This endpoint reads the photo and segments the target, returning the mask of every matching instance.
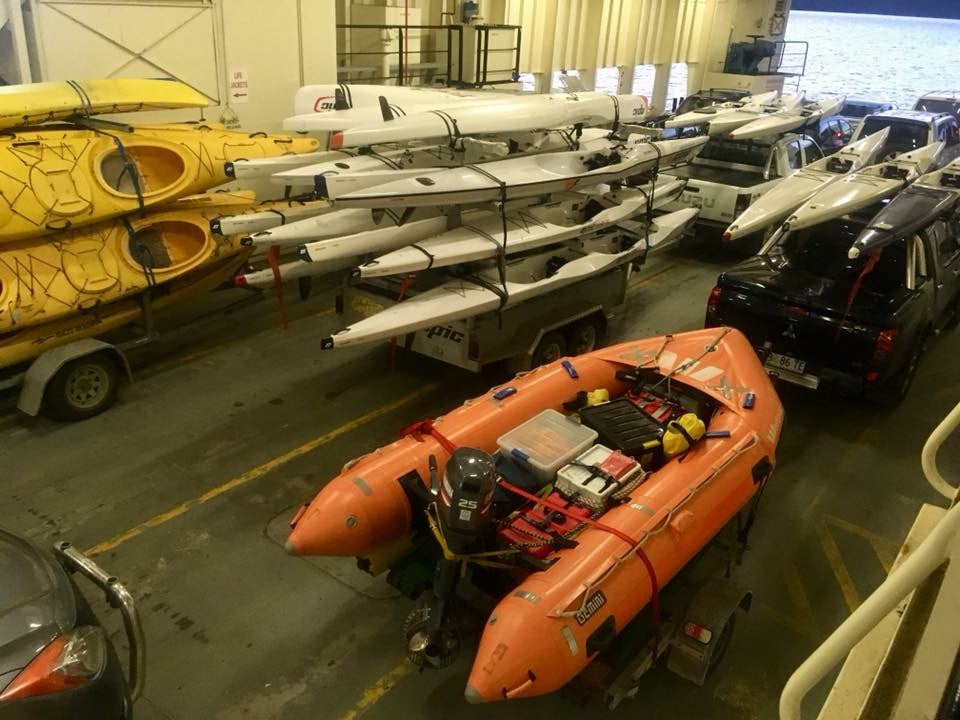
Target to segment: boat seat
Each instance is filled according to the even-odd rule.
[[[852,167],[853,163],[852,161],[834,157],[834,158],[829,159],[826,166],[828,171],[839,174],[846,174]]]
[[[941,186],[955,188],[960,188],[960,173],[948,173],[944,172],[941,177]]]
[[[579,412],[582,424],[597,431],[599,443],[611,449],[618,449],[623,453],[635,458],[646,468],[652,465],[658,465],[663,461],[662,438],[665,423],[672,419],[672,414],[661,423],[658,419],[645,411],[639,404],[624,396],[610,402],[583,408]]]
[[[881,177],[885,179],[900,180],[905,180],[908,173],[906,169],[891,165],[887,165],[882,168]]]

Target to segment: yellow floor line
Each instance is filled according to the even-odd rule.
[[[413,665],[405,659],[403,662],[378,679],[375,683],[365,689],[361,697],[353,707],[341,716],[339,720],[355,720],[365,713],[369,708],[383,698],[397,683],[401,679],[411,672]]]
[[[821,520],[816,526],[817,533],[825,556],[837,581],[847,605],[851,613],[858,608],[861,602],[852,578],[836,543],[825,522]]]
[[[191,509],[212,500],[229,491],[253,480],[360,427],[381,416],[399,408],[437,389],[441,384],[432,383],[404,396],[396,401],[382,406],[371,411],[260,465],[196,497],[179,504],[129,529],[110,539],[93,546],[85,551],[89,555],[96,555],[113,549],[150,529],[182,515]]]
[[[794,609],[794,614],[800,627],[809,628],[815,636],[819,636],[820,632],[798,568],[795,564],[791,563],[784,567],[782,574]]]

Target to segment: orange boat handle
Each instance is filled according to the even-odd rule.
[[[534,682],[534,678],[531,673],[527,680],[521,683],[521,684],[510,690],[504,689],[504,694],[507,699],[511,699],[519,695],[524,692],[532,686]]]

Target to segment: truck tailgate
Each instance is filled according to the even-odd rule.
[[[765,182],[763,175],[759,172],[752,172],[743,170],[722,168],[693,164],[687,165],[669,169],[669,174],[675,177],[686,179],[692,182],[700,181],[742,188],[751,188]]]
[[[872,358],[879,328],[851,317],[844,318],[842,312],[820,306],[804,298],[771,292],[755,287],[733,283],[724,285],[717,306],[720,321],[734,326],[744,332],[756,348],[788,358],[780,361],[785,369],[819,376],[825,367],[844,373],[861,374]]]

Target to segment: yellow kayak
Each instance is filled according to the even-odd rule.
[[[90,311],[33,327],[4,336],[0,336],[0,368],[9,367],[30,361],[49,349],[84,338],[97,336],[138,321],[141,317],[142,307],[137,297],[129,297],[109,304],[96,307]],[[151,296],[151,308],[158,313],[172,306],[192,300],[231,280],[246,261],[249,250],[243,249],[237,253],[187,273],[153,290]]]
[[[187,209],[176,207],[158,210],[141,217],[123,218],[59,234],[53,239],[45,237],[0,245],[0,334],[80,313],[165,283],[205,265],[240,252],[239,236],[213,235],[208,222],[223,210],[221,206]]]
[[[118,130],[104,131],[63,126],[23,130],[0,137],[0,242],[23,239],[84,225],[162,204],[228,182],[223,163],[246,157],[269,157],[314,151],[318,144],[315,139],[227,130],[218,125],[199,124],[143,125],[130,132]]]
[[[91,115],[164,109],[201,108],[209,105],[208,99],[192,88],[178,81],[153,79],[97,79],[82,81],[45,82],[0,87],[0,128],[9,128]]]

